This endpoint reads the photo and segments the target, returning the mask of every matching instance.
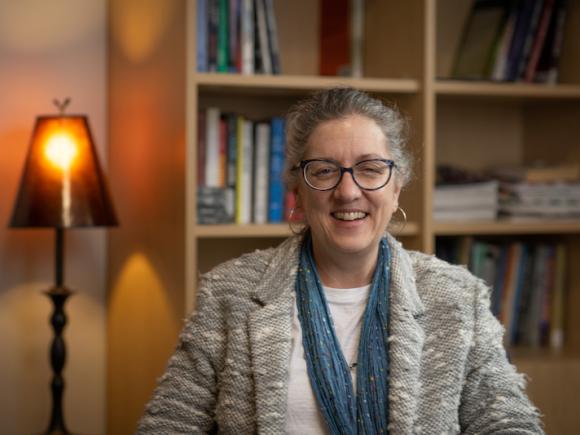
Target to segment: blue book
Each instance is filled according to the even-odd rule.
[[[197,23],[197,72],[208,72],[208,19],[207,0],[197,0],[197,9],[196,13]]]
[[[517,269],[515,272],[517,277],[514,291],[513,300],[511,320],[508,330],[509,332],[509,343],[513,345],[517,344],[518,325],[521,312],[520,312],[524,290],[525,277],[526,273],[526,266],[528,263],[529,247],[525,244],[520,244],[521,248],[519,253],[519,257],[517,263]]]
[[[283,181],[283,174],[285,159],[285,122],[283,118],[274,117],[271,121],[271,138],[270,161],[269,188],[268,215],[268,221],[272,223],[279,223],[283,221],[284,209],[284,199],[285,187]]]

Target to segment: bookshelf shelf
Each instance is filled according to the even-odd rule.
[[[339,86],[351,86],[372,92],[410,94],[417,93],[420,89],[419,81],[410,79],[380,79],[337,77],[303,76],[279,75],[252,75],[205,73],[193,73],[193,80],[201,90],[205,90],[231,92],[233,90],[240,90],[251,93],[260,92],[277,94],[302,93],[318,89]]]
[[[232,224],[214,225],[200,225],[195,226],[194,230],[197,237],[202,238],[256,238],[287,237],[293,234],[287,224],[241,225]],[[399,236],[414,236],[419,234],[419,224],[412,222],[408,222],[403,228],[399,229],[395,228],[392,233]]]
[[[500,220],[495,221],[453,222],[434,222],[433,227],[434,235],[441,236],[485,235],[500,235],[553,234],[576,234],[580,232],[580,220],[554,220],[550,221],[542,220]]]
[[[565,100],[580,100],[580,86],[576,85],[567,85],[563,84],[555,85],[528,84],[520,83],[498,83],[470,81],[437,80],[434,85],[434,89],[437,96],[478,97],[495,98],[493,97],[516,99],[542,99]]]

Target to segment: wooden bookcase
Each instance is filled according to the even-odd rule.
[[[415,178],[401,199],[410,221],[398,235],[407,247],[433,253],[436,236],[473,236],[556,238],[565,242],[568,248],[566,344],[562,352],[520,349],[511,351],[515,364],[531,377],[529,393],[545,415],[547,433],[571,434],[580,423],[576,400],[580,385],[580,275],[576,266],[580,261],[580,221],[437,223],[431,216],[435,167],[438,162],[457,163],[475,168],[502,163],[528,163],[541,158],[548,162],[580,161],[580,39],[575,33],[580,26],[580,4],[570,2],[561,67],[561,85],[553,86],[459,82],[436,78],[439,63],[449,57],[449,48],[441,43],[447,24],[460,19],[462,0],[366,0],[365,9],[364,79],[317,76],[319,3],[312,0],[275,0],[283,73],[279,76],[212,74],[195,73],[195,0],[170,0],[137,5],[129,0],[109,0],[109,76],[109,167],[111,183],[122,226],[110,232],[109,246],[110,287],[108,329],[108,433],[117,434],[131,433],[174,346],[183,320],[194,306],[197,277],[218,263],[245,252],[278,244],[291,233],[286,225],[197,225],[196,220],[196,146],[198,109],[213,105],[257,118],[283,115],[291,104],[317,89],[343,83],[358,87],[397,104],[409,118],[412,132],[409,144],[416,159]]]

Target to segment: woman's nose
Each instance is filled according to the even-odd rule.
[[[349,201],[357,198],[361,195],[361,190],[355,182],[352,173],[348,172],[344,172],[342,177],[334,192],[335,196],[340,199],[345,201]]]

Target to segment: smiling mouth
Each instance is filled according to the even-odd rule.
[[[335,219],[343,221],[352,221],[364,219],[364,218],[369,214],[364,212],[358,211],[353,211],[349,212],[334,212],[330,214],[335,218]]]

